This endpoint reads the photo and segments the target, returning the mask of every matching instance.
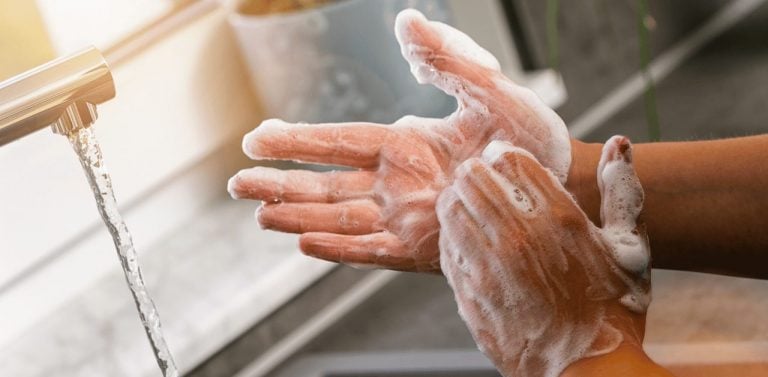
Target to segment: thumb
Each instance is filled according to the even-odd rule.
[[[571,159],[569,135],[564,123],[554,111],[546,106],[534,92],[516,84],[502,74],[499,63],[493,55],[481,47],[465,34],[445,24],[427,20],[424,15],[413,9],[408,9],[399,13],[396,19],[395,31],[403,56],[409,63],[413,74],[420,83],[433,85],[447,94],[456,98],[460,107],[467,118],[467,124],[480,136],[494,131],[494,138],[508,141],[529,151],[546,167],[552,170],[562,183],[566,181]]]
[[[396,18],[395,31],[403,56],[409,63],[413,74],[419,83],[434,85],[446,93],[460,99],[465,98],[474,87],[488,87],[493,77],[489,72],[500,73],[500,65],[497,59],[489,52],[481,47],[465,34],[443,23],[428,20],[423,14],[414,9],[407,9],[400,12]]]
[[[603,233],[611,244],[615,260],[623,269],[642,274],[648,267],[650,262],[650,254],[644,227],[637,227],[637,218],[641,211],[644,198],[644,194],[632,163],[632,147],[628,138],[621,136],[614,136],[604,144],[598,168],[598,185],[601,195],[601,216]]]

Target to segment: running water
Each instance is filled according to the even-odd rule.
[[[161,325],[157,310],[145,286],[138,262],[137,255],[131,236],[119,212],[112,187],[111,179],[103,163],[101,151],[94,134],[90,128],[82,128],[69,135],[69,139],[80,160],[92,189],[102,218],[113,238],[124,273],[138,310],[139,315],[161,371],[165,377],[178,377],[178,372],[161,330]]]

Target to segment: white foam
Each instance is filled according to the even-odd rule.
[[[481,156],[484,161],[491,163],[496,160],[500,159],[504,154],[509,153],[516,153],[537,160],[531,153],[524,149],[516,147],[509,143],[497,140],[494,140],[489,143],[482,152]]]
[[[634,274],[647,270],[648,262],[644,240],[638,236],[633,239],[634,221],[639,209],[631,164],[612,159],[600,162],[600,192],[610,197],[603,203],[610,225],[603,230],[589,227],[589,236],[596,238],[590,245],[609,243],[612,263],[606,268],[606,256],[589,250],[577,250],[576,236],[553,224],[537,242],[551,254],[547,261],[522,261],[518,264],[501,263],[503,256],[494,256],[493,250],[459,250],[454,260],[462,259],[456,275],[446,274],[460,301],[461,315],[470,325],[476,340],[489,334],[495,338],[496,345],[480,342],[497,365],[509,363],[503,354],[518,351],[523,353],[514,370],[515,375],[557,376],[572,361],[609,351],[621,341],[621,334],[610,323],[603,309],[606,302],[620,302],[633,311],[645,311],[649,297],[645,286],[635,283]],[[498,61],[463,33],[446,25],[428,21],[416,10],[405,10],[397,16],[396,32],[403,54],[418,82],[433,84],[459,100],[459,110],[444,119],[428,119],[406,116],[392,125],[406,141],[408,136],[431,138],[430,147],[457,161],[438,161],[439,156],[419,153],[424,144],[404,142],[397,151],[386,142],[379,157],[377,174],[390,179],[378,179],[373,187],[382,210],[380,223],[410,250],[421,250],[437,226],[434,210],[443,218],[449,213],[449,201],[434,202],[440,189],[450,182],[454,173],[461,174],[467,171],[435,171],[434,166],[452,164],[477,156],[479,149],[487,145],[480,158],[489,163],[509,152],[535,159],[551,170],[550,179],[566,198],[571,198],[557,181],[565,183],[571,162],[570,138],[563,121],[531,91],[516,85],[501,75]],[[488,81],[476,84],[454,75],[436,70],[426,47],[415,44],[410,26],[416,21],[433,30],[440,39],[442,52],[457,55],[477,64],[479,71],[488,73]],[[522,187],[523,182],[511,182],[498,172],[491,170],[491,177],[502,190],[509,204],[526,216],[540,216],[548,210],[543,194],[534,187]],[[551,281],[562,277],[562,272],[578,268],[568,263],[578,264],[587,272],[588,286],[582,295],[596,303],[580,320],[568,322],[566,308],[555,305],[559,297],[573,298],[572,281]],[[258,139],[286,133],[292,125],[272,118],[244,137],[244,149],[251,158],[263,158]],[[502,288],[490,293],[472,280],[482,280],[497,275],[503,282]],[[455,246],[467,241],[442,231],[440,243],[450,242]],[[377,257],[393,257],[391,249],[374,247],[367,251]],[[477,267],[473,253],[497,259]],[[534,293],[530,286],[530,278],[545,282]],[[598,337],[609,340],[598,348],[591,348]],[[455,196],[465,199],[470,193],[457,191]],[[602,160],[610,156],[611,139]],[[413,173],[400,175],[390,174],[392,170]],[[440,263],[448,263],[447,258],[441,258]],[[521,244],[504,247],[527,247]]]
[[[648,247],[644,240],[639,235],[625,234],[616,234],[610,229],[604,229],[603,232],[611,245],[613,256],[618,265],[627,270],[633,273],[641,273],[647,269],[650,261],[650,256],[648,251]]]
[[[279,119],[268,119],[263,121],[259,126],[244,136],[242,144],[243,151],[250,159],[264,159],[265,157],[261,153],[256,142],[255,141],[267,135],[285,132],[292,125]]]
[[[421,46],[411,43],[411,31],[408,27],[414,23],[426,23],[439,34],[442,44],[442,48],[446,51],[465,58],[479,65],[495,71],[500,71],[500,62],[489,52],[482,48],[467,35],[448,25],[434,21],[428,21],[424,15],[415,9],[405,9],[398,14],[395,25],[395,34],[400,44],[403,56],[410,63],[412,72],[420,83],[426,83],[433,72],[431,67],[423,62],[425,49]]]
[[[242,181],[242,177],[244,173],[243,169],[229,179],[227,183],[227,190],[230,195],[233,199],[239,199],[242,197],[240,193],[237,189]]]
[[[445,24],[429,21],[417,10],[409,9],[401,12],[397,17],[395,30],[404,58],[408,61],[413,75],[421,84],[432,84],[458,100],[460,110],[453,116],[445,119],[452,123],[459,122],[468,116],[475,117],[470,122],[476,125],[477,131],[495,129],[494,138],[512,141],[533,153],[543,165],[552,170],[561,182],[566,181],[571,161],[570,137],[564,123],[554,111],[546,106],[536,94],[528,89],[515,84],[501,74],[498,60],[463,33]],[[487,75],[489,85],[479,85],[449,72],[438,71],[432,64],[432,60],[457,56],[475,64],[481,69],[486,68],[488,72],[474,73]],[[418,44],[413,35],[413,24],[420,24],[423,28],[431,30],[437,37],[441,56],[423,45]],[[498,102],[504,95],[512,102],[498,108],[488,108],[489,104]]]
[[[602,196],[601,215],[603,224],[602,233],[611,246],[614,259],[620,267],[634,274],[641,274],[649,268],[650,260],[650,249],[645,237],[636,232],[636,220],[641,211],[644,195],[639,181],[633,169],[632,162],[631,148],[626,139],[620,136],[614,136],[607,141],[603,149],[598,167],[598,185]],[[650,300],[638,299],[639,303]],[[622,153],[622,144],[626,150]]]
[[[556,376],[571,363],[581,358],[609,352],[622,341],[622,335],[609,321],[604,309],[607,302],[619,302],[635,312],[645,311],[649,298],[646,287],[635,283],[634,274],[641,274],[649,268],[644,239],[633,234],[635,218],[639,212],[638,191],[631,164],[612,160],[601,165],[601,182],[607,183],[605,210],[611,225],[604,230],[590,227],[589,236],[604,239],[612,248],[610,257],[618,267],[606,266],[605,256],[596,254],[591,250],[569,256],[578,250],[563,250],[562,245],[575,245],[574,237],[553,226],[538,242],[545,242],[546,251],[552,254],[547,265],[511,265],[503,262],[494,250],[461,250],[461,245],[467,241],[444,229],[441,238],[442,264],[451,263],[457,274],[445,274],[458,297],[460,312],[481,347],[496,364],[510,374]],[[535,159],[551,170],[553,183],[566,181],[571,161],[570,139],[563,121],[532,92],[509,81],[500,74],[498,61],[463,33],[446,25],[427,21],[422,14],[413,9],[399,13],[396,23],[396,35],[412,72],[419,82],[432,84],[460,100],[457,112],[443,120],[445,124],[435,128],[435,142],[457,156],[465,152],[459,148],[477,148],[478,139],[487,145],[480,156],[490,164],[507,153],[517,153],[523,157]],[[569,260],[578,262],[588,275],[589,284],[585,296],[595,301],[591,314],[579,321],[565,322],[555,303],[559,294],[568,296],[569,281],[558,281],[534,291],[530,289],[530,277],[546,282],[570,269]],[[438,71],[431,65],[432,51],[414,42],[413,22],[432,29],[440,40],[440,51],[459,56],[489,70],[490,86],[480,87],[452,74]],[[490,177],[503,191],[508,203],[525,216],[539,216],[547,210],[543,195],[533,187],[521,187],[522,182],[511,182],[491,168]],[[385,207],[395,214],[404,210],[415,211],[430,203],[431,189],[422,200],[384,196]],[[449,206],[456,200],[467,202],[470,192],[463,192],[459,185],[453,184],[450,189],[454,195],[451,200],[439,200],[436,210],[440,217],[450,216]],[[505,108],[492,108],[499,95],[506,95],[522,108],[521,112],[505,112]],[[398,235],[411,245],[414,225],[421,219],[405,215],[401,224],[409,227]],[[455,141],[449,133],[440,130],[457,130],[461,124],[474,124],[477,132],[463,135],[464,140]],[[395,124],[402,127],[424,127],[425,119],[405,116]],[[500,289],[488,293],[483,283],[488,276],[499,276],[503,283]],[[520,358],[512,371],[504,368],[511,362],[504,356],[509,352]],[[469,163],[463,163],[454,173],[458,176],[468,174]],[[477,208],[465,207],[475,219],[483,219]],[[380,169],[408,167],[391,165],[392,161],[381,161]],[[450,252],[442,246],[445,242],[460,249]],[[611,139],[605,147],[609,152],[617,140]],[[604,341],[595,349],[593,344],[598,337]],[[388,187],[378,186],[376,192],[387,192]],[[476,264],[477,255],[482,255],[484,263]],[[571,198],[562,186],[558,186],[566,198]],[[487,226],[485,232],[499,231]],[[503,237],[489,237],[496,242]],[[451,177],[430,177],[439,180]],[[512,141],[516,145],[496,140]]]
[[[538,157],[539,162],[551,170],[562,184],[566,182],[571,162],[571,149],[570,136],[567,128],[564,122],[555,111],[548,107],[540,98],[537,94],[528,88],[517,85],[509,81],[503,81],[496,84],[512,97],[520,101],[532,111],[539,120],[541,125],[546,128],[550,135],[546,142],[536,144],[539,148],[530,151]]]
[[[533,194],[535,191],[528,187],[527,191],[523,191],[519,186],[512,183],[503,177],[493,169],[490,174],[490,176],[494,182],[504,189],[504,194],[509,202],[523,214],[531,215],[539,209],[533,205],[534,201],[529,195]]]
[[[481,348],[506,375],[557,377],[570,364],[580,359],[613,351],[623,341],[640,341],[629,334],[630,340],[617,328],[623,328],[620,317],[607,314],[607,310],[618,302],[631,312],[644,313],[650,303],[649,264],[649,248],[645,236],[637,231],[635,221],[641,210],[643,193],[631,163],[631,152],[624,138],[612,138],[605,145],[599,166],[598,177],[603,198],[602,209],[606,222],[602,229],[589,223],[586,236],[594,238],[593,242],[584,243],[574,239],[586,235],[567,233],[554,217],[549,225],[539,221],[536,229],[523,230],[538,233],[534,243],[537,250],[528,250],[525,242],[509,245],[494,244],[509,237],[490,237],[491,246],[467,244],[474,241],[459,238],[447,225],[448,206],[455,204],[448,200],[439,200],[437,210],[443,229],[441,235],[441,254],[444,272],[454,290],[461,314]],[[507,198],[506,203],[520,210],[516,219],[525,223],[526,210],[532,210],[534,218],[549,210],[543,194],[534,187],[522,186],[526,180],[512,182],[491,168],[490,176]],[[528,152],[505,142],[495,141],[487,145],[480,158],[490,166],[509,153],[515,153],[517,158],[535,158]],[[586,272],[586,288],[584,292],[573,291],[573,281],[562,280],[563,272],[578,268]],[[580,316],[568,319],[570,307],[562,302],[577,299],[572,295],[582,295],[594,304],[582,306]],[[534,225],[528,223],[521,225],[489,224],[482,230],[487,233],[512,232]],[[454,183],[450,189],[455,199],[467,204],[473,192],[463,192],[460,184]],[[520,258],[509,262],[510,255],[527,252],[545,253],[547,257],[538,261],[533,258]],[[550,173],[550,180],[568,201],[573,199]],[[465,163],[456,171],[459,178],[471,173],[471,163]],[[607,245],[604,250],[579,250],[584,245]],[[489,282],[495,280],[494,291],[488,292]],[[520,192],[532,197],[520,199]],[[462,257],[466,260],[461,265],[457,261]],[[506,249],[521,246],[521,250]]]

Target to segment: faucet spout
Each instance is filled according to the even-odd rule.
[[[80,128],[92,125],[97,117],[96,106],[115,97],[114,83],[109,67],[100,52],[93,47],[80,52],[54,60],[0,83],[0,146],[18,139],[47,126],[51,126],[54,132],[67,135]]]

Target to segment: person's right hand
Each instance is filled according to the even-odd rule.
[[[268,229],[302,234],[299,245],[306,254],[331,261],[411,271],[440,272],[437,242],[439,226],[435,212],[435,200],[445,186],[451,183],[455,167],[467,159],[478,155],[491,140],[505,140],[530,151],[562,181],[566,181],[571,159],[569,136],[562,120],[531,91],[516,84],[503,75],[495,58],[462,33],[444,24],[429,21],[414,9],[399,13],[396,22],[396,32],[403,54],[419,82],[432,84],[458,100],[458,110],[444,119],[405,117],[391,125],[364,123],[319,124],[291,124],[276,120],[266,121],[244,139],[244,151],[254,159],[277,159],[350,166],[360,170],[325,173],[298,170],[284,171],[260,167],[241,171],[231,179],[229,189],[234,197],[265,201],[258,217],[260,224]]]
[[[502,142],[493,142],[485,150],[481,158],[471,158],[456,169],[455,180],[441,195],[436,206],[441,227],[440,242],[442,270],[454,292],[461,315],[479,346],[505,376],[557,376],[569,365],[579,359],[607,353],[626,343],[639,347],[642,343],[646,310],[650,300],[650,253],[644,228],[635,224],[643,203],[643,192],[633,168],[630,143],[625,137],[614,137],[605,144],[598,170],[598,183],[602,196],[602,229],[593,225],[559,181],[528,152]]]

